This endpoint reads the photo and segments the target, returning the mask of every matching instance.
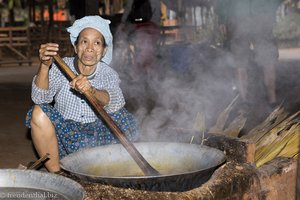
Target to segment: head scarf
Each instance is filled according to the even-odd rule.
[[[106,54],[104,56],[101,60],[107,64],[111,63],[113,50],[112,36],[109,25],[111,21],[101,18],[103,17],[97,16],[87,16],[82,18],[75,21],[71,27],[67,28],[67,30],[70,34],[70,39],[73,46],[75,46],[75,42],[81,31],[86,28],[91,28],[95,29],[100,32],[103,36],[104,37],[107,48]]]

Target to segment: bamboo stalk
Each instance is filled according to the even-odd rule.
[[[225,109],[225,110],[221,112],[217,119],[216,124],[212,127],[210,128],[208,132],[211,133],[224,133],[223,129],[224,129],[226,122],[232,109],[234,104],[238,98],[240,96],[236,96],[232,101]]]
[[[255,160],[257,167],[258,167],[276,157],[281,156],[292,157],[296,155],[298,151],[299,135],[299,123],[293,125],[290,129],[285,131],[274,140],[273,142],[266,146],[259,148],[256,152],[255,156]]]

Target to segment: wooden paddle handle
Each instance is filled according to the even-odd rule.
[[[83,93],[88,100],[100,115],[114,134],[129,153],[141,169],[146,176],[152,176],[159,175],[159,172],[154,169],[145,159],[138,151],[133,144],[128,141],[128,140],[109,115],[104,109],[102,104],[100,104],[100,103],[91,92],[91,91],[88,90]],[[76,76],[76,75],[62,59],[59,55],[54,56],[54,58],[60,67],[62,71],[64,71],[68,77],[72,80],[77,77]]]

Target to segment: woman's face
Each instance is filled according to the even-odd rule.
[[[105,53],[106,48],[105,47],[105,43],[103,35],[98,31],[92,28],[84,28],[79,35],[76,46],[75,47],[75,52],[78,56],[79,60],[79,65],[88,66],[96,66],[97,64]]]

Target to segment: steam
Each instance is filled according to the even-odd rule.
[[[228,60],[225,54],[219,57],[220,51],[212,47],[207,44],[178,43],[170,45],[161,46],[157,54],[154,70],[142,71],[137,71],[132,64],[128,60],[129,51],[125,53],[126,49],[115,47],[115,57],[113,65],[120,75],[121,81],[121,87],[124,93],[127,109],[133,113],[139,121],[141,136],[141,140],[149,140],[154,141],[161,137],[161,132],[165,129],[171,128],[186,129],[192,130],[197,114],[200,113],[205,116],[206,125],[213,124],[216,117],[229,103],[237,92],[232,89],[234,84],[232,78],[231,69],[228,70],[228,65],[224,64],[224,60]],[[121,42],[126,43],[126,41]]]
[[[204,116],[207,127],[214,125],[217,117],[237,95],[235,79],[234,61],[230,53],[217,47],[211,45],[211,43],[206,41],[190,42],[179,42],[157,47],[155,53],[155,58],[148,70],[137,70],[132,62],[134,60],[129,41],[134,41],[136,38],[131,38],[118,32],[114,52],[113,66],[118,72],[122,81],[121,86],[127,103],[126,107],[137,117],[140,123],[141,140],[155,140],[160,138],[164,129],[173,128],[192,130],[196,119],[199,113]],[[138,44],[142,48],[153,48],[144,43]]]

